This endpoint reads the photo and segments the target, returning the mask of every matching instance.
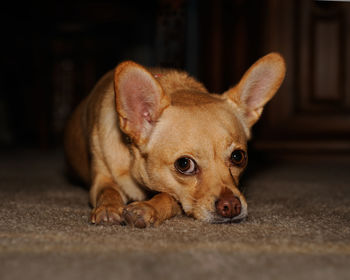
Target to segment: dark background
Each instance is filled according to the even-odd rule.
[[[80,100],[87,95],[96,81],[107,71],[113,68],[121,61],[131,59],[148,66],[161,66],[181,68],[186,70],[206,85],[210,91],[221,92],[238,82],[245,70],[258,58],[272,51],[279,51],[286,58],[288,71],[286,79],[279,93],[267,107],[262,119],[254,129],[253,150],[265,152],[319,152],[346,153],[350,151],[350,4],[337,2],[259,0],[237,0],[207,1],[203,0],[113,1],[49,1],[40,4],[33,1],[12,4],[1,9],[0,126],[0,148],[4,150],[21,147],[45,149],[60,148],[63,128],[68,115]]]

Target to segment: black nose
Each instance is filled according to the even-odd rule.
[[[227,188],[225,188],[223,192],[221,194],[215,205],[217,214],[218,214],[223,217],[228,218],[232,218],[238,216],[241,212],[241,203],[239,199],[235,196],[234,195],[232,191]]]

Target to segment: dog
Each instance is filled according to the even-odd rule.
[[[123,62],[102,77],[93,89],[72,114],[67,123],[64,139],[65,153],[69,165],[84,182],[90,186],[90,201],[93,208],[91,215],[91,224],[126,224],[140,228],[159,225],[166,220],[182,213],[202,221],[212,223],[228,223],[243,221],[248,216],[248,208],[246,200],[238,187],[240,177],[247,164],[247,142],[250,138],[251,128],[261,116],[264,106],[274,95],[279,88],[284,78],[286,69],[284,60],[279,53],[270,53],[259,60],[249,68],[238,84],[222,94],[209,93],[203,85],[185,72],[170,69],[154,68],[146,68],[132,61]]]

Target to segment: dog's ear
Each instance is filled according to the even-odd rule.
[[[245,122],[248,128],[251,128],[260,117],[264,106],[274,95],[280,86],[284,78],[286,70],[284,59],[277,53],[270,53],[260,59],[252,65],[244,75],[238,85],[223,94],[237,104],[242,111],[244,116]]]
[[[142,144],[149,137],[154,125],[163,111],[170,103],[170,99],[164,92],[157,80],[153,77],[151,73],[142,66],[130,61],[126,61],[118,65],[115,71],[114,82],[116,101],[116,106],[119,117],[120,127],[132,140],[139,144]]]

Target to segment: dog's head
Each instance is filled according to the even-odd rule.
[[[131,151],[133,155],[132,174],[137,181],[153,190],[170,194],[179,201],[187,214],[204,221],[213,222],[229,222],[244,219],[248,214],[246,201],[238,188],[239,179],[247,163],[247,143],[252,125],[259,119],[264,106],[273,96],[282,82],[285,74],[285,66],[283,58],[274,52],[257,61],[245,74],[238,85],[221,95],[208,93],[199,83],[183,74],[169,73],[156,76],[141,66],[132,62],[126,62],[119,65],[115,72],[115,81],[116,103],[120,127],[132,140]]]

